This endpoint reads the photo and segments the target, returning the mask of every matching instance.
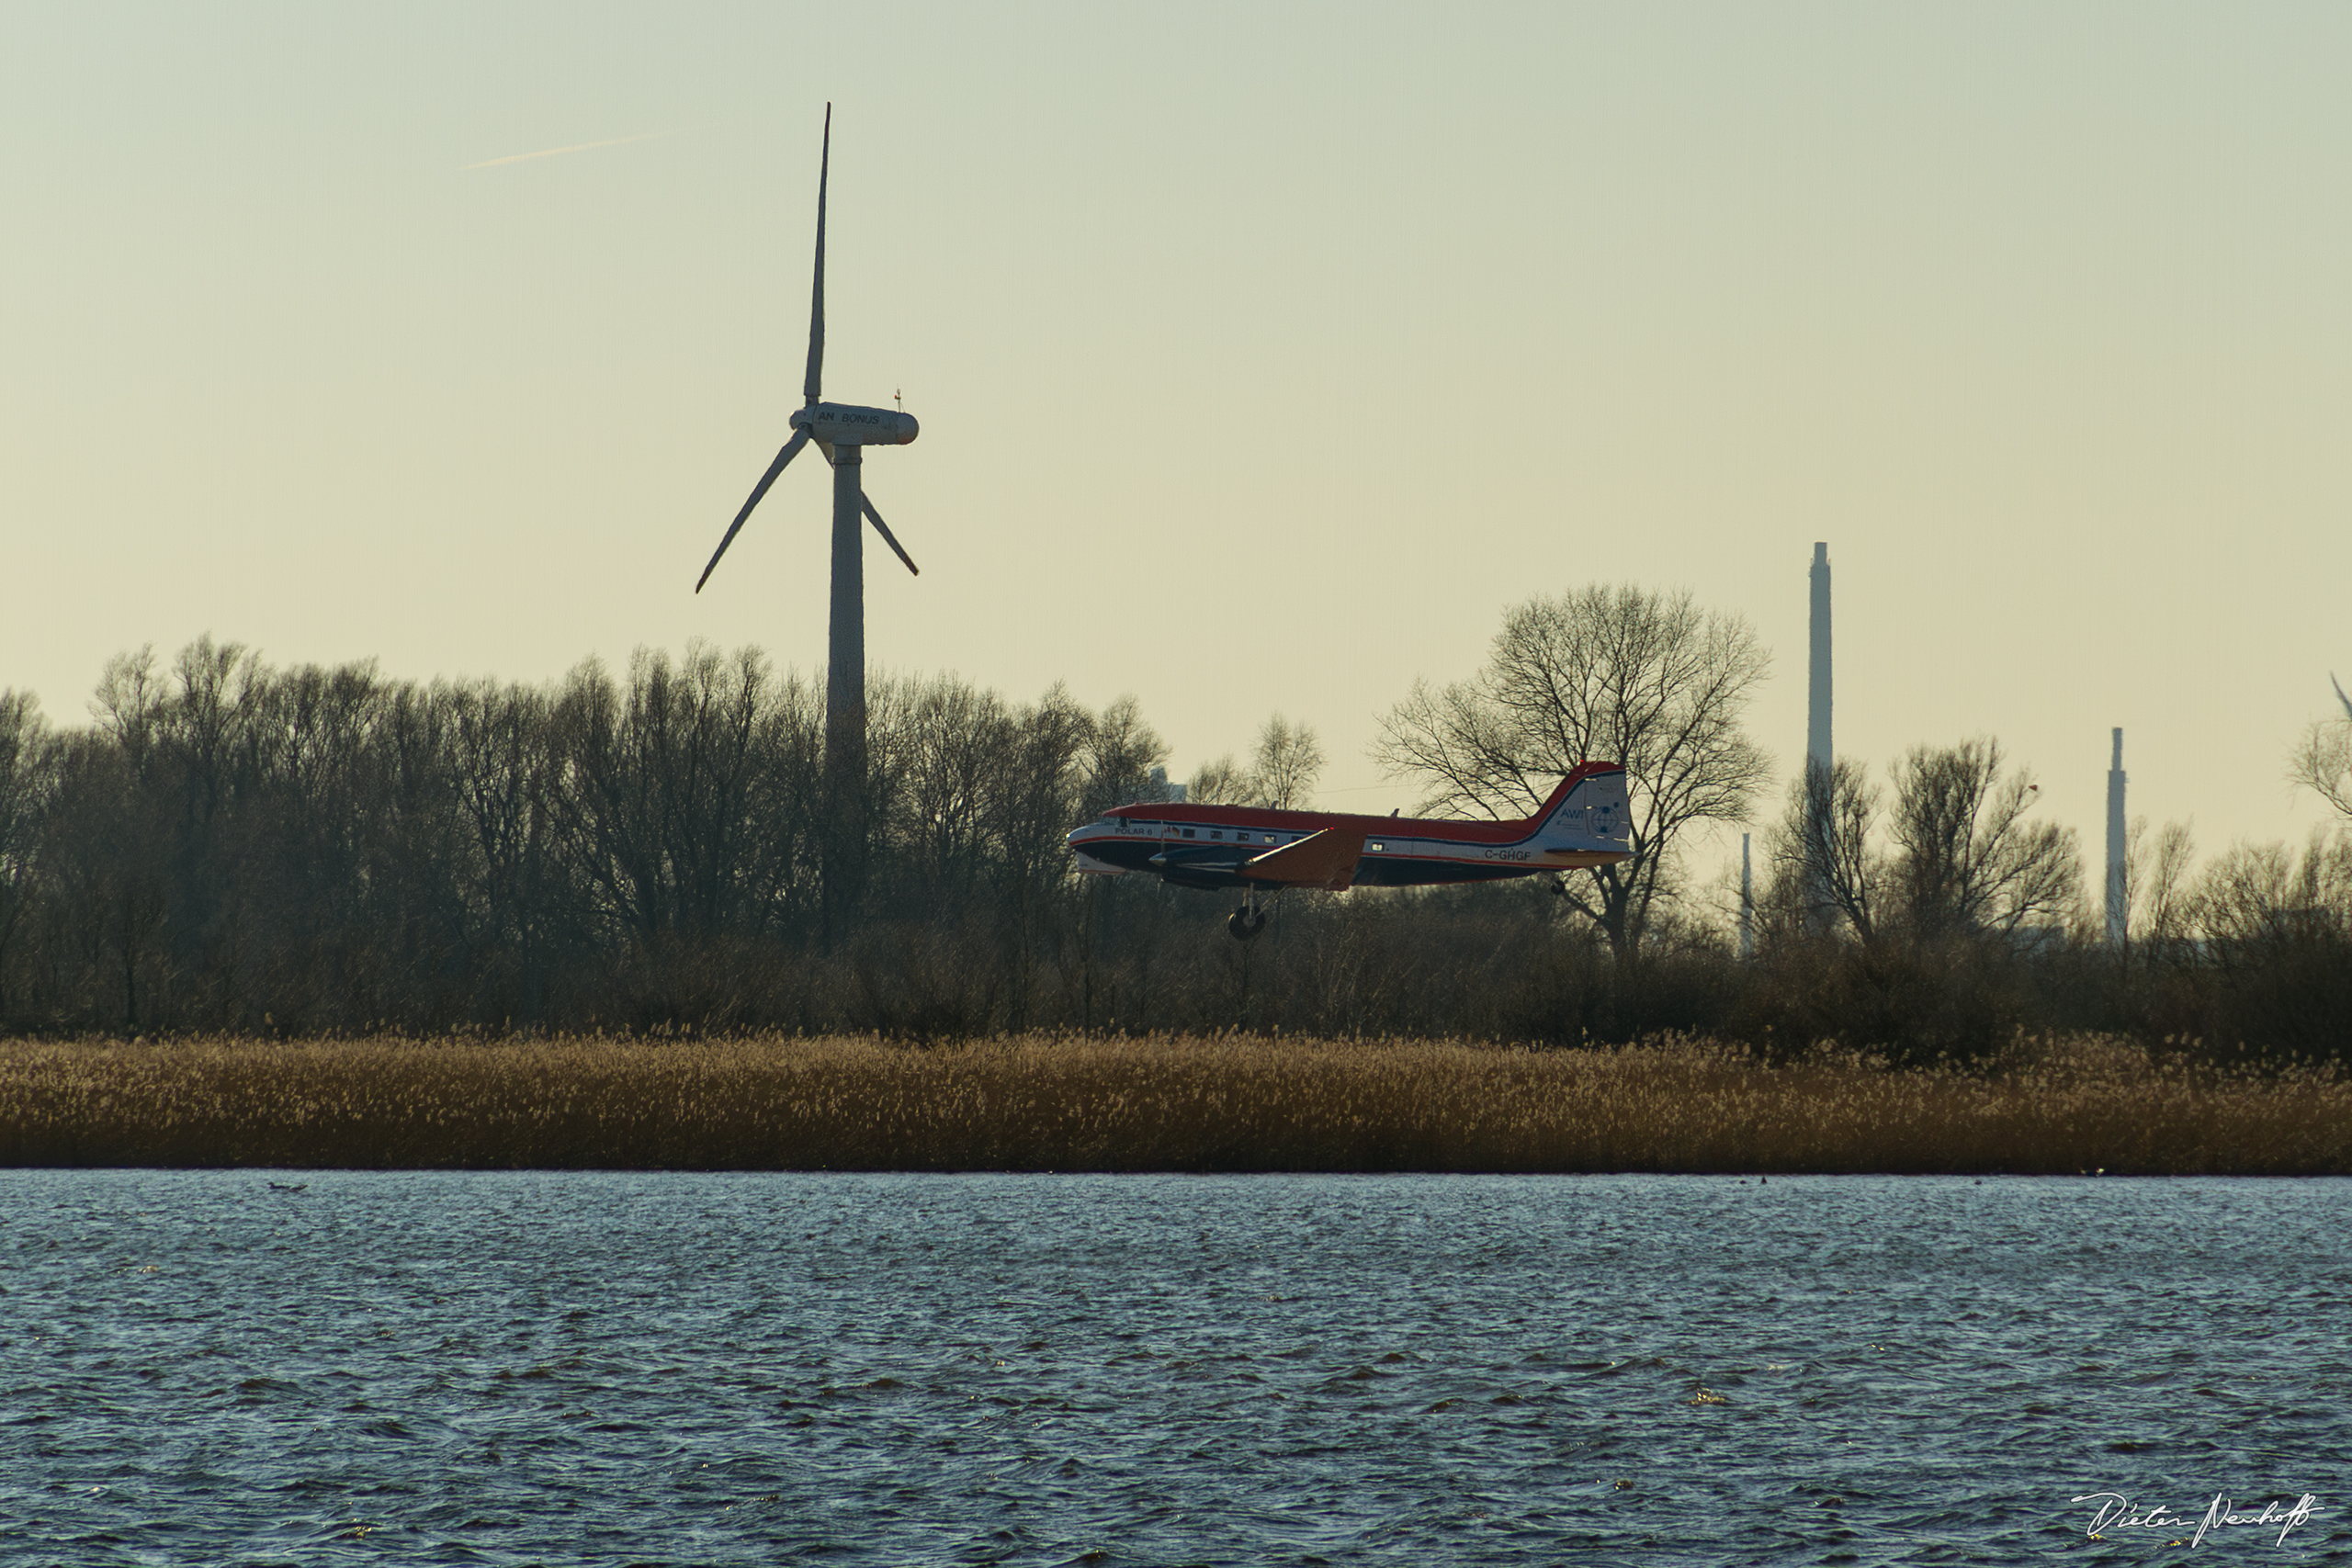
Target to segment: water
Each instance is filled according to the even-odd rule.
[[[1136,1178],[0,1171],[0,1562],[1714,1563],[2173,1562],[2216,1493],[2251,1506],[2315,1493],[2321,1514],[2295,1529],[2227,1524],[2207,1535],[2196,1562],[2352,1562],[2345,1181],[1671,1178]],[[2179,1511],[2190,1524],[2086,1535],[2099,1492]]]

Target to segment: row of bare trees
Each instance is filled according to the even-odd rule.
[[[1617,959],[1616,992],[1644,991],[1625,976],[1648,963],[1679,968],[1690,1017],[1751,1038],[1800,1043],[1829,1035],[1919,1056],[1982,1055],[2030,1028],[2086,1027],[2335,1055],[2352,1051],[2352,831],[2324,829],[2304,849],[2240,843],[2199,868],[2186,826],[2134,827],[2127,881],[2133,942],[2112,953],[2084,898],[2083,855],[2075,832],[2036,816],[2039,785],[1988,737],[1911,749],[1878,782],[1854,759],[1807,771],[1766,836],[1767,878],[1751,919],[1757,957],[1726,983],[1692,981],[1691,956],[1727,963],[1724,927],[1683,876],[1682,845],[1693,829],[1749,820],[1771,768],[1740,721],[1770,660],[1741,617],[1700,610],[1686,595],[1600,584],[1511,609],[1480,671],[1443,687],[1421,683],[1385,717],[1378,754],[1397,773],[1423,781],[1432,808],[1501,818],[1525,814],[1566,768],[1585,756],[1624,759],[1634,800],[1634,858],[1564,886],[1564,926],[1605,943]],[[2290,775],[2352,818],[2352,697],[2343,717],[2314,727],[2290,759]]]
[[[832,950],[820,888],[822,685],[773,670],[756,650],[639,653],[618,678],[592,660],[554,686],[390,681],[367,665],[273,669],[242,648],[203,639],[162,669],[145,650],[109,664],[87,729],[52,729],[24,694],[0,694],[0,1019],[20,1027],[154,1028],[614,1021],[723,1017],[742,975],[784,954]],[[863,853],[834,857],[863,871],[843,924],[858,931],[906,924],[985,930],[1011,996],[1074,918],[1061,836],[1088,811],[1144,794],[1165,750],[1129,702],[1090,713],[1057,688],[1024,705],[946,677],[879,682],[871,698]]]
[[[1986,935],[2012,941],[2054,931],[2081,918],[2082,859],[2075,830],[2030,817],[2038,786],[2024,768],[2005,772],[1999,742],[1980,737],[1949,747],[1915,747],[1893,766],[1890,790],[1871,782],[1863,764],[1841,758],[1830,769],[1811,768],[1792,792],[1783,817],[1767,840],[1773,873],[1759,913],[1768,933],[1821,932],[1839,923],[1863,943]]]
[[[2031,818],[2036,786],[2030,769],[2007,770],[1999,742],[1982,737],[1948,748],[1917,747],[1895,762],[1887,787],[1872,783],[1864,765],[1847,758],[1795,784],[1766,843],[1772,873],[1757,915],[1767,938],[1828,934],[1865,944],[1987,935],[2021,947],[2064,941],[2105,943],[2083,898],[2082,858],[2074,830]],[[2301,939],[2352,940],[2352,833],[2338,824],[2321,828],[2300,851],[2283,843],[2240,842],[2200,865],[2188,825],[2171,821],[2155,829],[2142,817],[2128,829],[2124,882],[2128,941],[2113,956],[2121,966],[2230,965],[2281,942]]]
[[[2035,783],[1988,739],[1911,750],[1877,781],[1851,760],[1797,786],[1770,835],[1754,962],[1740,962],[1730,917],[1685,870],[1692,831],[1751,819],[1771,768],[1742,721],[1770,660],[1745,622],[1670,593],[1599,585],[1511,610],[1482,670],[1446,686],[1419,685],[1385,716],[1377,754],[1441,812],[1521,817],[1579,759],[1623,759],[1634,795],[1633,859],[1559,885],[1286,898],[1261,943],[1228,942],[1220,896],[1073,874],[1063,835],[1109,805],[1155,797],[1167,750],[1130,700],[1089,711],[1057,688],[1024,705],[949,677],[876,681],[858,810],[826,809],[822,682],[775,671],[756,650],[639,653],[617,674],[590,661],[549,686],[388,680],[369,666],[272,668],[239,647],[199,640],[164,667],[144,650],[109,664],[85,728],[51,728],[26,695],[0,692],[0,1027],[39,1031],[508,1026],[875,1028],[923,1038],[1036,1027],[1389,1029],[1563,1041],[1682,1028],[1788,1044],[1831,1037],[1920,1055],[1982,1054],[2025,1028],[2088,1027],[2336,1050],[2352,1010],[2352,838],[2324,834],[2302,851],[2242,845],[2199,868],[2185,828],[2133,833],[2132,950],[2120,963],[2087,922],[2075,835],[2037,818]],[[1307,806],[1323,757],[1310,728],[1275,716],[1249,758],[1195,771],[1196,798]],[[2323,781],[2352,770],[2352,713],[2308,748]],[[860,824],[855,845],[827,841],[840,820]]]

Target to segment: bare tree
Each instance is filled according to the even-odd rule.
[[[2313,722],[2290,756],[2289,774],[2290,782],[2314,791],[2338,813],[2352,818],[2352,697],[2347,697],[2339,683],[2335,685],[2335,694],[2346,711],[2342,716]]]
[[[1806,928],[1817,931],[1841,918],[1865,944],[1877,941],[1892,898],[1892,870],[1870,840],[1882,804],[1882,791],[1869,780],[1866,766],[1850,759],[1838,759],[1828,772],[1811,765],[1791,789],[1787,810],[1769,839],[1769,852],[1781,886],[1781,902],[1793,901],[1802,911]]]
[[[2039,787],[2022,767],[2003,779],[1998,741],[1980,737],[1950,748],[1915,747],[1894,768],[1891,831],[1899,851],[1900,882],[1906,918],[1921,936],[1990,931],[2011,933],[2036,918],[2065,913],[2080,896],[2080,855],[2074,830],[2027,820]]]
[[[1655,902],[1670,891],[1668,874],[1679,837],[1696,823],[1745,821],[1769,773],[1769,760],[1742,729],[1741,715],[1770,660],[1744,617],[1699,610],[1687,593],[1596,584],[1556,597],[1536,597],[1509,612],[1484,669],[1468,680],[1433,688],[1423,681],[1385,717],[1374,754],[1393,775],[1417,777],[1430,785],[1424,809],[1465,811],[1498,818],[1529,815],[1564,774],[1585,760],[1618,761],[1626,766],[1633,809],[1630,861],[1591,872],[1566,887],[1571,904],[1603,933],[1620,957],[1634,953]]]
[[[0,689],[0,875],[10,863],[9,857],[29,852],[44,792],[43,760],[50,736],[34,693]]]
[[[1325,760],[1313,728],[1304,723],[1291,724],[1279,713],[1270,716],[1260,736],[1252,771],[1253,804],[1279,809],[1299,809],[1307,806]]]
[[[38,848],[54,792],[57,750],[32,693],[0,689],[0,1025],[8,1016],[7,981],[10,943],[30,902]]]
[[[1770,840],[1776,874],[1770,903],[1813,931],[1841,921],[1867,944],[1895,935],[1927,939],[1986,931],[2013,932],[2032,920],[2062,916],[2077,905],[2080,877],[2079,852],[2073,831],[2026,820],[2038,792],[2030,773],[2021,769],[2003,779],[1998,743],[1986,738],[1949,748],[1917,747],[1894,765],[1892,807],[1884,825],[1892,853],[1872,844],[1884,797],[1860,763],[1842,758],[1827,773],[1813,768],[1792,788],[1784,815]],[[2165,927],[2177,929],[2188,847],[2184,829],[2176,842],[2169,831],[2161,848]]]
[[[999,906],[1009,939],[1008,1027],[1027,1028],[1042,943],[1046,938],[1057,895],[1074,873],[1063,840],[1079,809],[1094,718],[1057,682],[1036,704],[1015,710],[985,819],[999,855]]]
[[[939,677],[923,683],[908,710],[910,766],[900,803],[908,818],[903,830],[915,882],[927,906],[953,913],[972,897],[984,874],[988,840],[983,820],[993,778],[1010,741],[1012,721],[1001,698],[953,677]]]
[[[2352,922],[2352,836],[2324,827],[2313,830],[2300,857],[2284,843],[2238,844],[2215,860],[2197,881],[2193,896],[2195,925],[2211,959],[2225,969],[2283,943],[2315,939],[2340,939]]]
[[[1095,718],[1088,739],[1087,777],[1082,794],[1081,815],[1091,817],[1118,805],[1153,798],[1152,770],[1165,763],[1169,748],[1155,729],[1144,719],[1138,701],[1130,694],[1118,697]]]
[[[2168,821],[2156,836],[2141,893],[2141,930],[2151,951],[2160,955],[2174,952],[2186,936],[2190,901],[2188,874],[2194,859],[2194,846],[2188,825]]]
[[[1307,806],[1326,759],[1313,728],[1303,722],[1293,724],[1277,712],[1262,727],[1250,762],[1245,766],[1228,753],[1198,766],[1186,786],[1186,800],[1197,804],[1250,806],[1283,809],[1303,809]]]
[[[1254,791],[1254,781],[1247,771],[1228,753],[1196,767],[1186,785],[1186,800],[1193,804],[1218,805],[1241,805],[1249,803]]]
[[[769,824],[776,758],[771,741],[777,696],[763,654],[748,647],[728,655],[696,642],[676,664],[662,650],[635,651],[625,688],[617,687],[594,660],[575,668],[550,716],[562,768],[560,846],[572,874],[594,890],[615,921],[642,943],[729,930],[746,934],[765,929],[789,897],[797,865]]]
[[[2169,820],[2153,833],[2145,816],[2133,818],[2127,831],[2124,878],[2127,921],[2126,962],[2136,950],[2143,963],[2162,962],[2186,952],[2195,899],[2189,873],[2196,854],[2188,825]]]
[[[549,744],[550,700],[542,690],[486,681],[436,686],[435,695],[448,713],[448,784],[467,847],[448,866],[456,895],[470,911],[476,942],[489,954],[512,965],[516,1016],[530,1022],[544,1016],[546,962],[563,908],[555,840],[557,763]]]
[[[153,645],[142,645],[139,649],[118,654],[108,660],[88,705],[95,720],[112,738],[132,767],[143,767],[164,699],[156,682]]]

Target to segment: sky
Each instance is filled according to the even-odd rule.
[[[866,488],[923,572],[866,549],[869,664],[961,676],[1025,701],[1058,682],[1091,707],[1133,694],[1184,776],[1282,713],[1319,732],[1327,807],[1382,811],[1417,798],[1368,757],[1380,717],[1414,682],[1470,675],[1510,604],[1598,581],[1679,590],[1749,621],[1776,660],[1749,726],[1791,777],[1804,747],[1806,567],[1823,539],[1836,572],[1837,749],[1881,769],[1909,747],[1990,734],[2041,780],[2042,809],[2099,852],[2110,728],[2124,728],[2133,813],[2192,821],[2201,849],[2304,835],[2324,813],[2285,782],[2285,752],[2351,676],[2352,485],[2352,8],[2261,5],[1084,5],[176,6],[18,1],[0,18],[0,680],[73,724],[110,655],[213,635],[286,664],[375,659],[388,675],[551,681],[584,657],[752,642],[805,671],[825,652],[828,474],[805,459],[781,479],[699,597],[693,581],[799,406],[820,123],[834,104],[826,394],[916,413],[921,441],[869,455]]]

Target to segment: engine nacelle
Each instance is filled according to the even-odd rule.
[[[794,412],[789,419],[793,428],[806,428],[813,439],[836,446],[902,445],[913,443],[919,433],[918,421],[899,411],[820,401],[815,405]]]

